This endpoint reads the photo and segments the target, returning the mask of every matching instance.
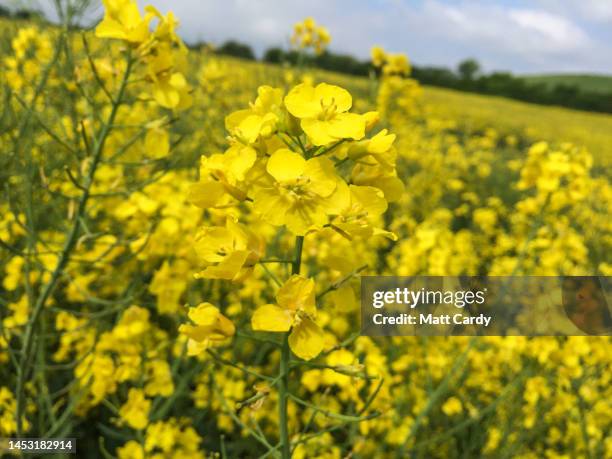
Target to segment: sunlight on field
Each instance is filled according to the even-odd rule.
[[[499,97],[478,95],[439,88],[425,87],[424,102],[435,115],[456,118],[468,131],[493,125],[504,133],[524,136],[534,141],[538,139],[572,142],[587,147],[595,159],[596,164],[603,166],[612,166],[612,115],[593,113],[556,107],[542,106],[515,101]]]

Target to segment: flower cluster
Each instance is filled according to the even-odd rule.
[[[202,158],[199,182],[192,186],[189,199],[196,205],[205,209],[223,209],[243,203],[250,206],[253,221],[287,229],[299,237],[330,228],[349,239],[378,235],[395,236],[377,227],[380,217],[387,208],[387,202],[401,194],[402,184],[396,175],[393,144],[395,137],[384,129],[367,139],[365,133],[371,131],[378,118],[376,113],[357,114],[351,112],[352,96],[342,88],[324,83],[314,86],[304,83],[295,87],[284,97],[282,90],[266,86],[258,88],[258,96],[248,109],[239,110],[226,117],[225,124],[231,135],[231,146],[223,153]],[[323,333],[316,323],[314,280],[294,275],[281,287],[277,295],[277,303],[260,307],[252,317],[253,330],[291,332],[289,343],[295,354],[307,360],[317,356],[323,350]],[[201,278],[242,280],[253,269],[266,251],[263,239],[228,215],[224,226],[203,227],[196,239],[195,251],[205,267],[197,276]],[[230,324],[222,325],[223,320],[214,306],[198,307],[197,318],[191,317],[200,327],[185,326],[182,331],[206,348],[209,341],[234,334]],[[203,325],[220,321],[219,326]]]
[[[308,17],[301,22],[295,23],[293,33],[291,37],[291,44],[299,49],[312,50],[317,55],[323,53],[331,41],[331,37],[328,31],[325,27],[317,25],[312,17]]]
[[[375,46],[371,48],[371,59],[373,67],[380,69],[383,75],[389,76],[393,75],[402,76],[408,76],[411,72],[411,66],[408,57],[402,53],[389,53],[379,46]]]
[[[150,83],[149,96],[155,100],[160,106],[175,110],[181,110],[189,107],[192,102],[189,85],[180,69],[183,63],[187,49],[176,32],[178,22],[171,11],[163,16],[157,9],[150,5],[146,7],[144,17],[140,12],[135,0],[104,0],[105,12],[104,18],[96,28],[96,36],[102,38],[110,38],[122,40],[134,48],[139,59],[143,60],[144,66],[142,78]],[[149,24],[154,19],[158,20],[155,30],[151,31]]]

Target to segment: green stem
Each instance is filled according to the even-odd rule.
[[[280,431],[281,453],[283,459],[289,459],[291,456],[288,427],[287,411],[288,389],[288,381],[289,367],[290,351],[288,341],[288,333],[284,335],[281,351],[280,370],[279,375],[280,377],[278,386],[279,392],[279,419]]]
[[[119,107],[121,105],[128,77],[131,69],[132,61],[130,56],[117,98],[111,109],[108,120],[103,127],[97,140],[90,167],[84,185],[84,190],[79,200],[75,218],[65,241],[63,249],[49,281],[43,288],[35,303],[29,320],[25,329],[19,367],[17,371],[16,401],[16,431],[18,439],[23,433],[22,428],[24,408],[24,390],[28,377],[26,369],[30,362],[35,329],[40,315],[70,259],[71,254],[77,242],[81,224],[79,219],[84,215],[94,180],[96,171],[104,150],[104,146]]]
[[[304,239],[304,236],[297,236],[295,244],[295,257],[292,264],[292,274],[299,274],[300,272],[302,256],[302,251]]]
[[[278,390],[279,390],[279,414],[280,434],[281,454],[283,459],[289,459],[291,456],[291,447],[289,439],[287,411],[287,404],[289,393],[288,387],[289,377],[290,360],[291,354],[288,341],[289,337],[289,332],[283,336],[283,341],[281,349],[281,353]],[[292,263],[292,274],[296,275],[300,273],[304,236],[297,236],[295,243],[295,257]]]

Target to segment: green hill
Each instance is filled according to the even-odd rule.
[[[550,75],[532,75],[522,76],[523,79],[529,82],[536,83],[544,83],[551,87],[560,84],[569,85],[578,87],[581,91],[604,93],[608,94],[612,93],[612,75],[569,74],[552,74]]]

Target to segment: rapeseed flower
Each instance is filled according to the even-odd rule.
[[[255,310],[251,319],[251,323],[254,330],[276,332],[291,332],[288,339],[291,350],[299,357],[305,360],[309,360],[320,354],[324,346],[324,331],[316,324],[315,284],[313,280],[297,275],[292,275],[283,285],[276,294],[277,304],[266,304]]]
[[[222,343],[233,336],[235,332],[235,327],[233,323],[220,312],[218,308],[209,303],[202,303],[195,307],[189,308],[188,316],[195,325],[183,324],[179,327],[179,332],[188,337],[188,355],[196,355],[216,344]]]
[[[321,146],[346,139],[359,140],[365,136],[366,120],[364,116],[348,112],[352,105],[352,98],[349,92],[337,86],[324,83],[320,83],[316,87],[303,83],[292,89],[284,99],[285,105],[290,114],[300,120],[300,126],[314,145]]]
[[[268,160],[266,168],[269,175],[268,183],[255,189],[253,196],[254,210],[262,215],[263,219],[275,225],[286,225],[294,234],[303,235],[311,228],[317,229],[328,223],[328,215],[338,213],[344,204],[340,193],[335,193],[342,179],[336,173],[332,161],[327,158],[313,158],[306,160],[301,155],[285,148],[277,150]]]

